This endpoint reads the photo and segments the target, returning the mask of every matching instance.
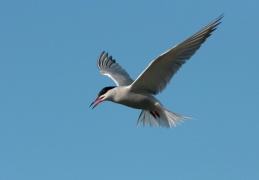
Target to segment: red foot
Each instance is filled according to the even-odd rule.
[[[156,119],[160,117],[160,114],[156,111],[150,111],[150,114]]]

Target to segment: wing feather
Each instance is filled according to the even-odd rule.
[[[101,74],[106,75],[112,79],[117,85],[118,86],[125,86],[130,85],[133,81],[132,79],[126,71],[111,57],[113,56],[108,56],[108,53],[104,51],[103,51],[98,59],[97,65],[99,70]]]
[[[157,94],[163,91],[173,76],[188,59],[190,59],[205,41],[217,27],[221,22],[219,21],[223,18],[223,14],[195,34],[181,43],[175,46],[159,56],[149,64],[149,65],[139,76],[132,84],[131,87],[133,91],[152,94]]]

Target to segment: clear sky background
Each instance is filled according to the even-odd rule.
[[[176,179],[181,180],[198,179],[223,180],[259,179],[259,61],[258,57],[259,43],[259,1],[252,0],[240,1],[225,0],[213,1],[202,0],[190,1],[155,1],[151,0],[135,1],[112,1],[62,0],[41,1],[29,0],[0,0],[0,180],[80,180],[85,179],[98,180],[108,179],[139,180]],[[103,50],[108,51],[129,73],[134,80],[153,59],[168,49],[186,39],[223,13],[225,13],[222,23],[196,54],[183,66],[164,91],[157,96],[168,110],[196,118],[198,120],[188,120],[175,128],[135,128],[140,111],[109,102],[101,103],[94,111],[88,107],[103,87],[114,85],[113,80],[99,74],[96,64],[97,59]]]

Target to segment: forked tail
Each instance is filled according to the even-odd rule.
[[[156,111],[142,110],[137,123],[137,128],[143,121],[143,125],[144,127],[149,123],[151,127],[156,126],[163,126],[169,128],[174,126],[174,127],[181,122],[182,122],[187,119],[192,119],[189,117],[185,116],[169,111],[165,109],[160,109],[162,110]]]

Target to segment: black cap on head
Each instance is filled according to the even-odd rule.
[[[108,86],[110,87],[105,87],[99,92],[98,97],[99,97],[104,94],[111,89],[115,88],[117,86]]]

